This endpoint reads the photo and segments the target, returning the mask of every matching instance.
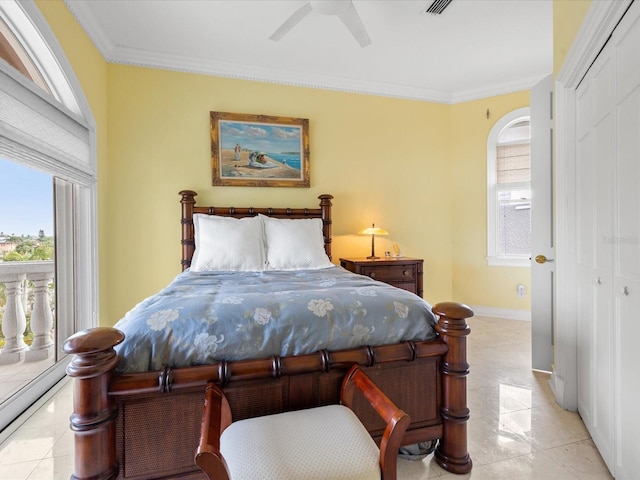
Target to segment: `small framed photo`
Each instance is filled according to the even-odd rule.
[[[308,119],[222,112],[210,112],[211,128],[212,184],[226,186],[296,187],[310,187],[309,164],[309,144]]]

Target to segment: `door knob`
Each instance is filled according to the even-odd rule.
[[[547,262],[552,262],[555,260],[553,259],[547,259],[546,256],[542,255],[538,255],[535,257],[535,261],[540,264],[543,264]]]

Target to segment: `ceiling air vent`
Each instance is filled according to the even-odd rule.
[[[434,0],[422,13],[428,13],[436,15],[442,14],[446,7],[450,4],[452,0]]]

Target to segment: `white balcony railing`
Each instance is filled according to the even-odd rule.
[[[1,330],[5,340],[5,345],[0,351],[0,364],[9,364],[27,361],[37,361],[54,357],[54,344],[52,332],[53,324],[53,314],[50,301],[49,286],[54,278],[54,261],[35,261],[33,262],[0,262],[0,283],[5,284],[6,302],[1,320],[2,326]],[[34,339],[29,346],[25,341],[25,331],[27,327],[27,318],[25,312],[31,309],[30,329]],[[29,303],[28,285],[33,284],[33,301]]]

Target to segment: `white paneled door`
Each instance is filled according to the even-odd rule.
[[[616,197],[613,240],[614,254],[613,264],[614,278],[613,286],[615,350],[615,385],[616,437],[615,474],[618,479],[638,478],[640,474],[640,375],[638,371],[640,360],[640,349],[637,344],[640,337],[640,89],[640,2],[636,1],[618,28],[614,39],[616,52],[615,99],[617,162],[615,187]]]
[[[549,75],[533,87],[530,94],[531,112],[531,180],[533,200],[531,207],[531,274],[532,296],[531,306],[532,322],[532,369],[552,372],[553,354],[554,297],[555,285],[555,259],[553,201],[553,161],[552,150],[553,127],[552,102],[553,76]]]
[[[640,2],[635,2],[620,22],[609,41],[589,70],[576,92],[576,203],[578,298],[578,409],[602,456],[617,480],[637,479],[640,471],[640,456],[638,450],[640,443],[640,383],[639,366],[640,310]]]

